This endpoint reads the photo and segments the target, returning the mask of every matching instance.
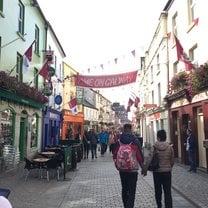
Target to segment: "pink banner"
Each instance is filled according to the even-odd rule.
[[[135,82],[137,77],[137,72],[139,71],[132,71],[134,72],[130,72],[121,74],[112,75],[96,76],[91,76],[77,75],[75,78],[75,84],[76,86],[94,88],[107,88],[119,86],[124,85]]]

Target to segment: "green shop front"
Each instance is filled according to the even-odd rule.
[[[16,166],[19,162],[24,160],[24,157],[32,157],[41,147],[41,138],[42,114],[42,110],[44,107],[44,103],[47,102],[47,98],[36,90],[32,88],[31,96],[27,91],[27,95],[23,95],[15,90],[8,90],[4,88],[0,87],[0,172],[7,170]]]

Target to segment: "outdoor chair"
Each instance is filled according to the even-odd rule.
[[[56,158],[51,158],[53,159],[49,159],[45,166],[42,168],[43,169],[41,170],[46,169],[47,179],[47,181],[49,181],[49,177],[50,171],[54,171],[55,169],[57,176],[57,180],[59,180],[59,175],[60,163],[58,159]]]
[[[25,162],[24,170],[25,169],[28,171],[26,175],[25,180],[26,181],[31,171],[37,169],[35,170],[39,169],[38,170],[40,169],[39,165],[33,162],[27,158],[24,158]]]

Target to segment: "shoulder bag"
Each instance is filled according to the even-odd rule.
[[[159,164],[159,157],[155,147],[154,146],[153,156],[151,161],[148,167],[148,170],[151,171],[155,171],[160,167]]]

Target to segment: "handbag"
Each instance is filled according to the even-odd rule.
[[[154,146],[154,150],[152,159],[148,167],[148,170],[151,171],[155,171],[160,167],[159,164],[159,158],[158,154],[155,149],[155,148]]]

